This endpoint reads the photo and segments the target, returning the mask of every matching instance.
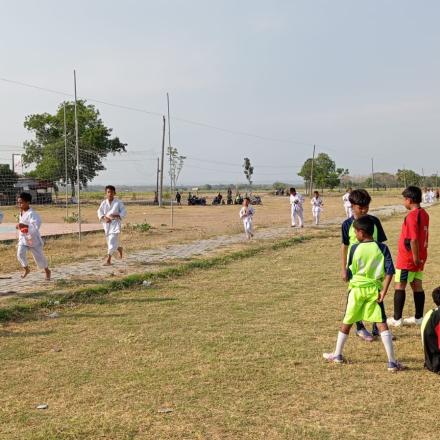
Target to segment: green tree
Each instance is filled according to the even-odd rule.
[[[336,168],[336,164],[334,160],[333,161],[327,153],[320,153],[313,162],[313,178],[315,186],[322,188],[320,189],[328,188],[332,189],[339,185],[342,177],[348,175],[348,169],[340,168]],[[312,170],[312,158],[308,158],[304,163],[298,175],[304,179],[306,187],[310,187],[310,181]]]
[[[8,203],[13,200],[16,192],[14,186],[17,182],[18,178],[17,174],[12,171],[8,165],[4,164],[0,164],[0,200],[4,199],[5,202]]]
[[[402,187],[412,185],[419,186],[423,184],[423,177],[416,173],[415,171],[411,170],[402,170],[398,169],[396,175],[397,180],[398,184]]]
[[[245,176],[248,181],[250,186],[252,185],[252,178],[254,170],[254,168],[251,164],[250,159],[246,157],[245,159],[244,157],[244,162],[243,167]]]
[[[25,118],[24,127],[34,135],[34,139],[24,142],[25,151],[22,162],[26,165],[34,165],[35,167],[31,174],[38,178],[70,184],[72,196],[75,196],[75,186],[77,182],[77,168],[75,148],[74,102],[66,102],[60,104],[55,114],[46,113],[29,115]],[[102,162],[108,155],[125,152],[127,144],[121,143],[118,137],[111,137],[112,129],[105,126],[100,117],[100,113],[93,105],[89,105],[83,100],[78,100],[77,105],[79,144],[79,162],[80,186],[84,187],[97,176],[99,171],[106,170]],[[65,159],[64,132],[64,103],[66,107],[67,144],[67,165]],[[66,180],[66,165],[67,167],[67,183]]]
[[[177,148],[169,147],[167,153],[170,158],[170,164],[169,173],[171,181],[172,188],[175,189],[177,185],[177,182],[184,165],[184,161],[187,157],[179,155]]]

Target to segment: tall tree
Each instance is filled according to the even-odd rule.
[[[34,165],[35,167],[31,174],[42,179],[62,182],[71,185],[71,194],[75,196],[75,186],[77,182],[77,167],[75,149],[75,135],[74,102],[66,102],[60,104],[55,114],[46,113],[29,115],[25,118],[24,127],[34,135],[34,139],[24,142],[25,151],[22,162],[26,165]],[[97,176],[99,171],[106,170],[102,162],[108,155],[125,152],[127,144],[121,143],[118,137],[111,137],[112,129],[105,126],[97,109],[92,105],[86,104],[86,100],[78,100],[77,107],[79,142],[79,162],[80,186],[84,187]],[[67,142],[67,165],[65,159],[64,132],[64,103],[66,108]],[[67,183],[66,180],[66,166],[67,168]]]
[[[15,191],[14,184],[18,181],[18,177],[16,173],[15,173],[10,169],[9,165],[4,164],[0,164],[0,198],[4,200],[7,203],[11,203],[13,200],[15,195]]]
[[[173,147],[169,147],[167,153],[170,159],[170,164],[169,173],[171,181],[172,187],[176,190],[178,179],[183,168],[184,162],[186,158],[185,156],[179,155],[177,148]]]
[[[412,185],[418,186],[422,185],[423,181],[423,177],[416,173],[415,171],[411,170],[402,170],[398,169],[396,175],[397,180],[398,184],[402,187]]]
[[[314,182],[317,187],[325,188],[326,187],[332,189],[340,184],[341,177],[348,175],[348,169],[341,168],[337,168],[335,161],[331,159],[329,155],[325,153],[319,153],[314,162],[313,172],[314,176]],[[307,187],[310,183],[311,172],[312,164],[312,159],[308,158],[304,163],[298,175],[302,177]]]
[[[245,159],[244,157],[244,165],[243,163],[244,172],[245,176],[248,181],[250,186],[252,185],[252,178],[254,170],[254,168],[251,164],[250,159],[246,157]]]

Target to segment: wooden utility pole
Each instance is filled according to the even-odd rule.
[[[315,153],[316,147],[314,144],[313,148],[312,161],[311,168],[310,185],[310,196],[312,195],[313,189],[313,179],[314,167]]]
[[[159,204],[159,181],[160,171],[159,162],[159,158],[157,158],[157,167],[156,189],[156,198]]]
[[[374,158],[371,158],[371,162],[372,178],[372,190],[374,191],[375,184],[374,177]]]
[[[66,215],[66,219],[68,216],[68,170],[67,166],[68,164],[67,143],[67,133],[66,112],[66,108],[65,101],[63,105],[64,117],[64,136],[65,158],[65,201]]]
[[[163,207],[163,185],[164,165],[165,143],[166,123],[166,119],[164,115],[163,117],[163,122],[162,143],[161,161],[160,170],[160,184],[158,198],[159,196],[159,207]]]

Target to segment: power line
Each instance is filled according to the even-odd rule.
[[[262,140],[281,143],[295,144],[307,146],[313,145],[313,142],[308,142],[291,139],[274,138],[253,133],[231,129],[189,119],[175,116],[173,119],[180,122],[223,132],[241,136],[250,137]],[[84,97],[85,100],[131,111],[140,112],[146,114],[162,117],[162,113],[125,105],[117,104],[89,97]],[[38,90],[69,97],[73,97],[72,94],[23,82],[0,77],[0,81],[35,89]]]

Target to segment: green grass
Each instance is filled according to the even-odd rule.
[[[3,403],[0,409],[0,437],[7,439],[347,439],[385,438],[393,440],[416,436],[428,440],[438,438],[437,407],[439,377],[423,370],[423,354],[417,329],[406,328],[395,330],[397,356],[410,368],[399,374],[387,373],[383,347],[379,341],[368,345],[351,335],[346,348],[347,365],[328,365],[322,359],[322,351],[332,350],[345,303],[345,285],[339,278],[339,239],[330,235],[294,244],[276,243],[258,251],[251,248],[227,260],[211,259],[177,267],[156,278],[152,289],[138,289],[137,278],[127,280],[128,285],[99,296],[103,301],[75,302],[60,308],[61,318],[10,322],[1,330],[2,354],[0,388]],[[440,208],[430,210],[432,220],[430,254],[426,272],[426,291],[430,292],[438,282],[437,269],[440,259],[438,229]],[[401,217],[396,217],[385,222],[391,249],[395,250]],[[35,405],[48,402],[49,410],[37,411]],[[404,315],[413,313],[411,294]],[[391,296],[385,300],[388,313],[393,309]],[[163,407],[173,409],[167,415],[157,411]],[[427,307],[432,305],[428,294]]]

